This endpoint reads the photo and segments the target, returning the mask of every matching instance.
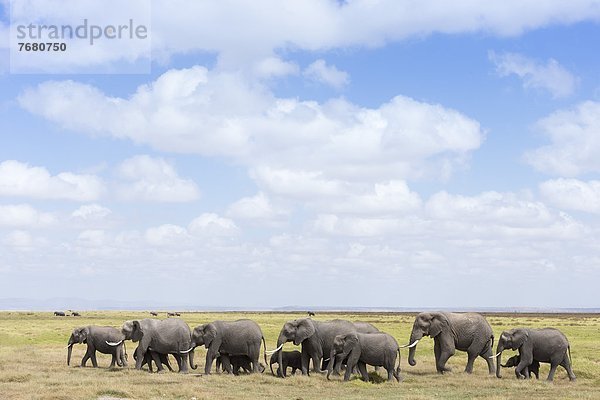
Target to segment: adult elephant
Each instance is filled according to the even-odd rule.
[[[520,378],[525,378],[528,373],[528,368],[534,361],[546,363],[550,363],[550,370],[547,380],[552,381],[554,377],[556,370],[559,365],[565,368],[571,381],[576,379],[571,367],[570,352],[570,345],[565,335],[559,330],[552,328],[532,329],[518,328],[510,330],[503,331],[499,339],[496,351],[497,367],[496,377],[501,378],[500,368],[502,352],[508,348],[519,351],[520,360],[515,371],[516,376]]]
[[[296,346],[301,344],[302,364],[302,375],[308,375],[310,358],[313,360],[313,367],[315,371],[319,372],[322,358],[324,354],[330,354],[334,338],[338,335],[356,332],[356,326],[351,322],[345,320],[317,321],[307,318],[303,318],[286,322],[281,330],[278,338],[276,351],[278,352],[278,364],[283,366],[282,353],[281,349],[286,342],[293,342]],[[285,372],[283,369],[280,376],[285,377]],[[329,360],[330,364],[334,360]]]
[[[205,373],[210,374],[212,363],[219,354],[225,354],[229,356],[246,356],[251,360],[253,373],[260,372],[259,361],[261,341],[265,343],[264,337],[260,328],[256,322],[248,319],[242,319],[234,321],[216,321],[195,327],[192,334],[192,347],[204,345],[208,350],[206,356]],[[265,353],[264,358],[266,366],[267,361]]]
[[[181,356],[181,363],[179,372],[188,373],[188,357],[189,363],[194,369],[194,353],[189,326],[183,321],[179,319],[168,319],[164,320],[152,319],[126,321],[122,327],[122,332],[125,338],[134,342],[139,342],[136,352],[136,369],[141,369],[143,361],[146,359],[146,353],[150,350],[159,354],[177,354]],[[161,363],[157,363],[157,368],[160,372],[163,369]]]
[[[434,340],[434,352],[436,363],[436,370],[441,373],[452,370],[445,365],[448,359],[458,350],[468,352],[468,361],[464,372],[472,373],[475,359],[479,356],[486,360],[490,374],[494,374],[495,366],[491,359],[494,337],[492,328],[484,317],[477,313],[424,312],[416,316],[410,337],[409,344],[402,347],[410,347],[408,361],[411,366],[416,365],[415,354],[417,342],[424,336],[431,336]]]
[[[105,354],[109,354],[113,356],[109,367],[112,368],[116,364],[119,366],[127,366],[126,355],[124,345],[124,335],[117,329],[112,327],[94,326],[87,326],[74,329],[69,339],[68,344],[67,365],[70,365],[70,361],[72,353],[72,348],[74,344],[87,343],[87,349],[80,366],[85,367],[87,361],[91,358],[93,367],[96,368],[98,367],[96,356],[96,351]]]

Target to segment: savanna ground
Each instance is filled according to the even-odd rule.
[[[124,320],[148,318],[148,312],[84,312],[82,317],[54,317],[51,313],[33,312],[0,312],[0,399],[216,399],[261,398],[290,399],[353,399],[392,398],[423,399],[434,398],[457,399],[473,398],[498,399],[514,398],[541,399],[577,398],[584,399],[600,398],[600,315],[505,315],[487,315],[497,340],[502,330],[514,327],[555,327],[563,331],[570,340],[574,371],[577,376],[576,383],[569,382],[565,371],[559,366],[554,384],[545,383],[549,365],[542,363],[539,380],[520,381],[515,379],[513,369],[503,369],[503,380],[488,376],[486,362],[480,358],[476,361],[474,373],[469,376],[462,372],[466,363],[466,354],[460,351],[448,361],[454,372],[443,375],[436,374],[433,353],[433,339],[425,338],[418,345],[415,368],[407,364],[408,349],[402,351],[402,370],[403,382],[366,383],[356,379],[344,383],[339,376],[328,382],[322,375],[296,376],[282,379],[271,376],[268,366],[264,374],[237,376],[223,374],[199,375],[203,371],[205,351],[199,348],[195,351],[199,368],[188,375],[167,372],[159,374],[133,370],[133,351],[136,345],[127,341],[130,367],[109,370],[110,356],[98,354],[99,368],[81,368],[77,367],[85,351],[85,345],[74,346],[71,368],[66,365],[66,343],[73,327],[93,324],[120,327]],[[277,336],[284,322],[305,315],[300,313],[237,313],[183,313],[181,317],[192,327],[218,319],[250,318],[258,322],[262,329],[269,349],[274,348]],[[319,314],[314,319],[323,320],[337,318],[369,322],[394,336],[401,345],[408,341],[414,314],[351,313]],[[504,351],[503,360],[511,356],[514,352]],[[289,342],[285,349],[295,348]]]

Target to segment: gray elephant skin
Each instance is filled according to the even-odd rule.
[[[264,337],[260,328],[256,322],[248,319],[242,319],[235,321],[216,321],[195,327],[192,334],[192,344],[194,347],[204,345],[207,349],[205,369],[205,374],[210,374],[212,363],[218,355],[226,354],[230,356],[239,356],[243,355],[250,358],[252,365],[252,372],[259,372],[259,361],[261,342],[265,344]],[[265,354],[264,356],[265,364],[267,363]]]
[[[533,329],[519,328],[503,331],[497,344],[496,355],[497,366],[501,366],[501,360],[502,352],[506,349],[519,350],[520,360],[515,370],[516,377],[524,379],[528,371],[528,366],[532,364],[534,360],[545,363],[550,363],[550,370],[547,380],[552,381],[554,377],[556,370],[559,365],[565,369],[571,381],[576,379],[571,367],[570,352],[570,345],[565,335],[559,330],[552,328]],[[501,378],[500,367],[497,370],[497,377]]]
[[[302,359],[301,352],[296,350],[292,351],[282,351],[282,364],[278,364],[277,376],[281,376],[281,369],[283,369],[287,374],[287,368],[290,367],[292,368],[292,374],[295,374],[298,369],[301,370],[302,368]],[[274,352],[271,356],[269,364],[272,374],[275,375],[273,371],[272,365],[279,362],[278,361],[279,352]]]
[[[351,322],[339,319],[328,321],[316,321],[309,318],[303,318],[286,322],[280,332],[277,343],[278,363],[281,366],[283,362],[281,347],[287,342],[293,342],[296,346],[301,344],[302,368],[302,375],[308,375],[310,358],[313,362],[313,370],[319,373],[322,359],[324,354],[330,354],[333,340],[337,335],[356,332],[356,326]],[[285,371],[281,369],[281,376],[285,378]],[[334,360],[329,360],[330,364]]]
[[[525,375],[529,378],[531,378],[531,374],[535,375],[536,379],[539,379],[539,370],[540,364],[537,360],[533,360],[531,364],[527,366],[528,372],[529,373],[525,372]],[[504,368],[510,368],[515,367],[519,364],[520,360],[520,356],[518,354],[511,357],[507,360],[505,364],[500,364]]]
[[[154,362],[157,366],[157,370],[159,363],[166,366],[169,371],[173,372],[173,368],[171,367],[169,359],[168,354],[157,353],[151,350],[148,350],[145,355],[144,359],[142,362],[142,367],[147,364],[150,372],[153,372],[153,368],[152,363]],[[173,354],[176,360],[179,368],[181,368],[181,357],[177,354]],[[137,356],[138,352],[136,348],[133,356],[135,361],[137,361]]]
[[[80,366],[85,367],[87,360],[91,358],[93,367],[98,367],[96,356],[96,351],[105,354],[109,354],[113,356],[109,367],[112,368],[117,364],[119,366],[127,366],[126,355],[124,345],[124,335],[117,329],[112,327],[90,326],[87,326],[74,329],[69,339],[68,344],[67,365],[70,365],[73,345],[79,343],[87,343],[87,349]]]
[[[190,364],[194,369],[194,352],[192,344],[190,328],[185,322],[179,319],[166,319],[164,320],[152,319],[126,321],[122,327],[122,332],[125,338],[134,342],[139,342],[136,352],[136,369],[140,369],[148,351],[151,350],[159,354],[178,354],[181,358],[181,364],[178,372],[184,373],[188,373],[188,359]],[[161,363],[157,363],[158,372],[163,370]]]
[[[251,361],[249,357],[244,355],[232,355],[222,354],[216,358],[216,368],[217,372],[220,372],[221,367],[223,372],[231,373],[236,376],[240,374],[241,370],[245,373],[252,373],[252,366]],[[259,363],[259,372],[262,373],[265,371],[265,366],[261,363]]]
[[[348,381],[353,370],[357,367],[364,381],[368,381],[368,377],[366,365],[379,366],[384,367],[388,373],[388,382],[395,378],[399,383],[400,379],[400,355],[398,343],[392,336],[386,333],[369,333],[365,334],[356,332],[343,335],[338,335],[334,339],[330,355],[330,359],[334,359],[339,353],[342,359],[347,358],[347,365],[344,380]],[[328,380],[333,369],[333,365],[329,363],[327,376]],[[398,358],[398,365],[396,368],[396,361]]]
[[[468,361],[465,369],[465,373],[472,373],[475,359],[479,356],[485,359],[488,365],[489,374],[494,374],[495,366],[491,359],[494,337],[492,329],[485,317],[477,313],[424,312],[417,315],[414,322],[408,346],[402,347],[410,347],[408,361],[411,366],[416,365],[415,357],[416,345],[423,336],[431,336],[434,340],[434,351],[437,373],[443,373],[452,370],[445,365],[450,357],[458,350],[468,352]]]

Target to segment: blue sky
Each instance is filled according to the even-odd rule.
[[[78,68],[111,68],[131,56],[137,63],[149,55],[116,45],[107,53],[100,43],[83,56],[58,58],[72,73],[17,74],[9,69],[9,2],[0,4],[0,297],[50,298],[69,297],[201,306],[274,307],[289,305],[379,307],[599,307],[595,290],[600,277],[600,50],[600,2],[531,1],[490,5],[476,1],[407,3],[394,1],[216,2],[135,1],[151,10],[151,73],[134,74],[83,74]],[[83,14],[111,23],[136,9],[101,11],[89,0]],[[37,2],[36,18],[67,18],[70,10],[57,17],[53,1]],[[13,18],[35,18],[13,12]]]

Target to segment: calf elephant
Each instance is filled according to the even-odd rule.
[[[277,375],[281,377],[281,370],[284,370],[283,375],[286,375],[288,366],[292,368],[292,374],[295,374],[298,369],[302,370],[302,359],[301,352],[296,350],[292,351],[282,351],[282,364],[278,364]],[[272,374],[275,375],[273,371],[272,365],[278,362],[278,352],[274,352],[271,356],[269,364]]]
[[[448,359],[458,350],[468,352],[468,361],[465,369],[465,373],[472,373],[474,361],[479,356],[485,359],[488,365],[489,374],[494,374],[495,366],[491,359],[494,337],[492,329],[488,322],[482,315],[475,313],[424,312],[416,315],[411,334],[409,344],[402,347],[410,347],[408,361],[411,366],[417,365],[414,358],[417,344],[425,335],[434,338],[434,352],[436,363],[436,370],[440,373],[452,370],[445,366]]]
[[[163,354],[157,353],[149,349],[145,354],[144,360],[142,362],[142,367],[147,364],[150,372],[154,372],[153,371],[152,361],[156,364],[158,369],[159,363],[165,365],[169,371],[173,372],[173,368],[171,367],[169,359],[167,354]],[[181,363],[181,359],[179,355],[175,355],[175,357],[178,362],[179,368]],[[134,353],[134,360],[137,361],[138,353],[137,349]]]
[[[168,319],[164,320],[148,319],[126,321],[122,327],[122,332],[126,339],[139,343],[136,353],[136,369],[140,369],[145,358],[146,353],[150,350],[162,354],[177,354],[181,356],[181,360],[179,372],[188,373],[188,359],[190,364],[194,369],[194,347],[192,343],[190,328],[185,322],[179,319]],[[157,363],[158,372],[163,370],[161,363]]]
[[[528,366],[532,364],[535,360],[538,362],[550,363],[551,367],[547,380],[552,382],[557,368],[560,364],[566,370],[570,380],[573,381],[576,379],[571,367],[570,354],[570,345],[565,335],[559,330],[552,328],[534,329],[518,328],[502,332],[497,345],[496,354],[490,358],[496,357],[498,366],[496,374],[499,379],[501,376],[500,369],[502,352],[508,348],[519,351],[520,360],[516,367],[515,371],[516,377],[524,379],[526,376],[521,372],[527,372]]]
[[[70,365],[73,345],[79,343],[87,343],[87,349],[80,366],[85,367],[87,360],[91,358],[93,367],[96,368],[98,367],[96,356],[96,351],[105,354],[112,354],[112,359],[109,367],[112,368],[117,364],[119,366],[127,366],[126,354],[124,344],[124,336],[118,329],[111,327],[91,326],[87,326],[74,329],[69,339],[68,344],[67,365]]]
[[[222,370],[237,376],[240,374],[240,370],[242,370],[246,373],[252,373],[252,368],[251,361],[249,357],[244,355],[233,355],[221,354],[216,359],[216,369],[218,373],[222,367]],[[266,367],[261,363],[259,363],[259,372],[263,373]]]
[[[351,333],[343,335],[338,335],[334,339],[329,359],[333,359],[339,354],[348,360],[344,380],[348,381],[353,370],[357,365],[364,381],[368,381],[368,377],[366,365],[381,366],[385,368],[388,373],[388,382],[394,378],[399,382],[400,380],[400,358],[399,347],[396,341],[391,335],[384,333]],[[334,366],[330,362],[328,368],[327,378],[329,378]],[[396,369],[396,359],[398,355],[398,366]]]
[[[301,344],[302,368],[302,375],[308,374],[310,358],[313,360],[313,367],[316,372],[320,371],[321,360],[324,354],[330,353],[333,340],[337,335],[356,332],[356,326],[351,322],[344,320],[320,321],[316,321],[309,318],[304,318],[286,322],[282,328],[279,335],[275,351],[278,355],[278,363],[281,367],[283,363],[281,349],[286,342],[292,341],[296,346]],[[285,370],[281,370],[281,376],[285,378]],[[333,360],[329,360],[329,364],[333,364]]]
[[[533,360],[533,361],[530,365],[526,367],[525,372],[526,377],[531,378],[531,374],[535,375],[536,379],[539,379],[539,370],[540,364],[537,360]],[[520,360],[520,355],[516,355],[509,358],[505,364],[501,364],[502,367],[507,368],[515,367],[519,364]]]
[[[219,354],[226,354],[230,356],[239,356],[243,355],[250,358],[252,365],[252,372],[259,372],[259,361],[261,341],[264,345],[265,341],[261,330],[257,323],[248,319],[243,319],[235,321],[215,321],[211,323],[200,325],[194,328],[192,335],[192,347],[203,345],[208,349],[206,356],[205,373],[210,374],[212,363]],[[266,365],[266,353],[264,357]]]

